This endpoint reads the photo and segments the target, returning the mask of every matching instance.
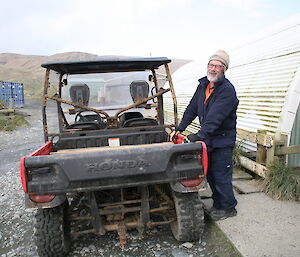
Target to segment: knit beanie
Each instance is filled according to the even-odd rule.
[[[228,69],[229,65],[229,63],[230,59],[228,54],[223,50],[218,50],[217,52],[216,50],[216,54],[215,52],[209,59],[209,63],[212,60],[216,60],[222,62],[225,66],[226,70]]]

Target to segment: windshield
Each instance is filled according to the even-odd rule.
[[[73,87],[84,84],[89,88],[88,106],[96,108],[105,109],[110,109],[121,108],[130,105],[134,103],[130,93],[130,84],[134,81],[146,81],[149,85],[150,90],[154,85],[149,80],[150,71],[145,71],[141,72],[126,72],[110,73],[75,75],[70,75],[67,77],[68,85],[63,87],[62,92],[62,98],[69,101],[72,101],[70,93]]]

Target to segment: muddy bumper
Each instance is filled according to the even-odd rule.
[[[171,143],[161,143],[157,144],[132,146],[124,146],[120,147],[65,150],[58,152],[53,152],[48,155],[34,156],[28,156],[24,161],[24,165],[27,179],[26,180],[28,193],[41,194],[61,193],[90,191],[115,188],[155,184],[178,181],[196,179],[203,175],[203,170],[201,157],[202,151],[202,145],[198,143],[194,143],[175,145]]]

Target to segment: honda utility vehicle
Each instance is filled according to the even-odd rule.
[[[176,99],[168,63],[172,61],[166,58],[108,58],[88,61],[75,61],[49,62],[41,65],[46,70],[43,94],[42,115],[45,144],[34,152],[22,158],[20,162],[20,175],[26,199],[26,208],[36,209],[34,221],[34,235],[39,255],[43,257],[67,256],[73,238],[92,233],[103,236],[111,231],[117,231],[121,248],[126,245],[126,230],[137,229],[141,234],[145,230],[162,224],[169,225],[175,238],[180,241],[194,241],[201,237],[204,227],[203,207],[198,192],[207,169],[207,157],[205,145],[201,142],[177,144],[168,141],[168,133],[178,124]],[[168,105],[172,107],[174,120],[166,124],[164,114],[164,94],[169,95]]]

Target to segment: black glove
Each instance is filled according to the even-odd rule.
[[[201,141],[200,137],[197,133],[195,134],[191,134],[187,136],[188,140],[191,142]]]

